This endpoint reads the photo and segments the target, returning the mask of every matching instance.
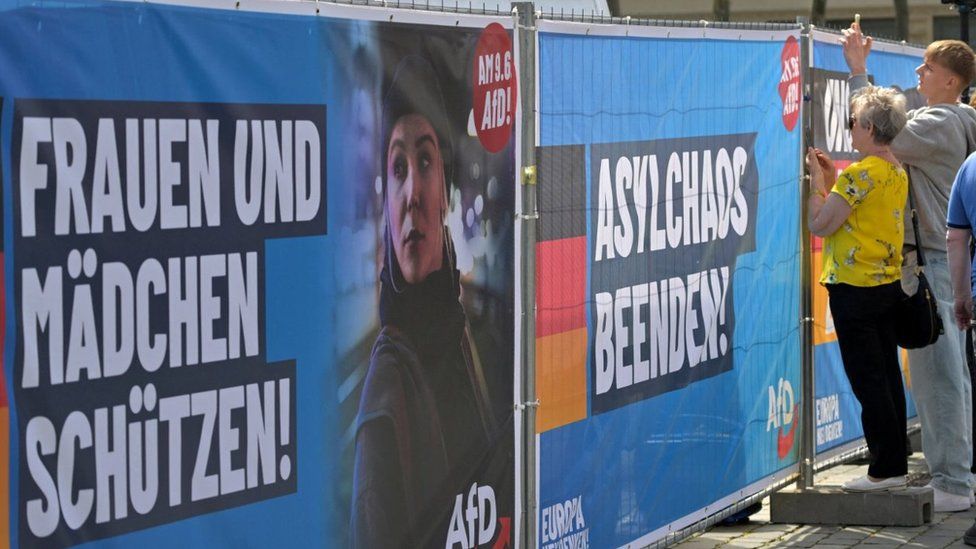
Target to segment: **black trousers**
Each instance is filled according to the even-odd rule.
[[[862,427],[872,457],[867,473],[876,479],[905,475],[907,471],[906,442],[906,404],[894,328],[894,309],[898,301],[904,297],[899,281],[884,285],[869,287],[858,287],[845,284],[831,284],[826,286],[845,370],[855,395],[862,407]]]

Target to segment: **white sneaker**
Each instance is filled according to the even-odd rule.
[[[943,491],[930,485],[926,486],[933,489],[934,497],[934,511],[941,513],[959,512],[969,510],[972,505],[971,496],[962,495],[958,495]]]
[[[867,475],[843,483],[842,488],[844,491],[855,492],[896,491],[905,489],[907,481],[906,476],[901,476],[891,477],[875,481],[870,480]]]

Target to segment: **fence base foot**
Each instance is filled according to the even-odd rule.
[[[934,506],[932,489],[925,487],[912,487],[898,492],[848,493],[835,486],[824,486],[804,490],[786,489],[773,493],[770,497],[770,519],[772,523],[883,526],[918,526],[931,521]]]

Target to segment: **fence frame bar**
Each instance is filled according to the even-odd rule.
[[[539,216],[537,204],[536,165],[537,122],[536,117],[536,83],[537,33],[535,28],[536,12],[532,2],[513,3],[513,15],[516,19],[514,36],[519,48],[519,95],[521,111],[518,130],[521,140],[518,172],[522,202],[517,218],[521,231],[521,266],[519,276],[522,300],[521,331],[521,403],[515,407],[522,416],[522,486],[521,533],[522,547],[533,548],[536,542],[537,487],[536,482],[536,414],[539,402],[536,394],[535,325],[536,318],[535,289],[536,268],[535,264],[536,222]]]
[[[800,239],[801,261],[800,285],[801,355],[801,430],[798,489],[802,490],[814,487],[814,466],[816,458],[815,423],[815,370],[813,340],[814,314],[812,300],[812,237],[807,226],[805,205],[809,194],[808,175],[804,160],[806,148],[813,144],[812,127],[812,97],[813,93],[811,28],[804,17],[797,17],[797,23],[801,25],[800,51],[803,97],[801,104],[801,125],[800,170],[798,182],[801,186],[798,216],[801,221]]]

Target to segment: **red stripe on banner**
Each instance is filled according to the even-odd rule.
[[[540,337],[586,327],[585,307],[586,297],[586,236],[537,243],[536,248],[536,337]]]
[[[850,160],[834,160],[834,164],[838,175],[845,169],[854,162]]]

